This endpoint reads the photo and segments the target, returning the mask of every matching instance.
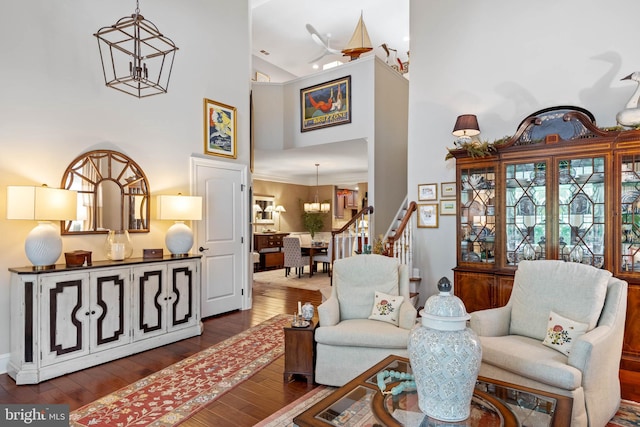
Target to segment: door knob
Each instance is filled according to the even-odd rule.
[[[201,246],[200,245],[199,250],[200,252],[204,252],[208,250],[209,250],[209,248],[205,248]]]

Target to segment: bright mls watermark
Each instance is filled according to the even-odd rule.
[[[60,404],[44,405],[22,404],[0,404],[0,425],[4,427],[21,426],[50,427],[69,427],[69,405]]]

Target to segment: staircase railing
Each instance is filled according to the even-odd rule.
[[[413,201],[408,204],[398,227],[394,230],[392,234],[387,235],[384,253],[388,256],[397,258],[400,262],[408,266],[410,274],[413,270],[413,225],[414,217],[413,213],[417,210],[417,204]]]
[[[342,228],[331,232],[331,262],[357,254],[370,251],[373,244],[368,227],[370,216],[374,211],[373,205],[364,208],[351,218]],[[413,225],[417,205],[413,200],[406,207],[401,207],[398,214],[398,223],[397,228],[392,224],[384,240],[383,255],[397,258],[399,262],[408,266],[411,273],[413,265]]]
[[[370,215],[375,211],[371,205],[362,209],[349,220],[342,228],[331,232],[332,257],[332,265],[335,260],[348,257],[356,253],[366,252],[372,243],[369,234],[369,226]]]

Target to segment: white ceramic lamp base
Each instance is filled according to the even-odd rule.
[[[59,233],[59,228],[52,223],[42,221],[27,235],[25,242],[25,252],[27,257],[36,269],[43,269],[55,265],[62,252],[62,240]]]
[[[194,243],[193,231],[182,221],[177,221],[174,225],[169,228],[165,237],[165,243],[170,253],[174,256],[187,256]]]

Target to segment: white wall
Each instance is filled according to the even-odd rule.
[[[140,165],[149,179],[152,195],[189,193],[189,159],[192,154],[203,155],[203,97],[237,107],[238,125],[238,159],[230,161],[249,164],[249,113],[250,67],[249,12],[248,1],[191,0],[188,7],[172,0],[158,0],[140,3],[141,14],[175,42],[178,47],[168,93],[144,99],[139,99],[105,87],[96,39],[92,35],[99,29],[135,12],[135,2],[128,0],[31,0],[29,1],[5,1],[0,4],[0,50],[3,64],[0,73],[0,236],[0,356],[9,352],[9,267],[30,265],[23,250],[25,236],[36,224],[29,221],[9,221],[5,219],[6,185],[39,185],[43,183],[57,187],[68,164],[80,153],[94,149],[115,149],[128,155]],[[151,233],[132,235],[135,256],[141,256],[143,248],[164,247],[164,235],[171,222],[155,220],[154,200],[152,200]],[[106,259],[102,247],[105,235],[92,236],[63,236],[63,251],[86,249],[93,251],[93,259]]]
[[[373,134],[373,115],[374,95],[372,90],[373,78],[373,57],[363,57],[361,60],[343,65],[306,78],[302,78],[291,82],[286,86],[285,95],[285,147],[305,147],[332,142],[360,139],[364,139]],[[300,90],[321,83],[344,77],[351,75],[351,92],[352,122],[346,125],[328,127],[323,129],[306,132],[301,132],[300,121]]]
[[[409,84],[406,79],[380,60],[376,60],[374,89],[375,87],[375,137],[374,158],[370,160],[370,165],[374,165],[373,170],[375,191],[370,193],[369,204],[375,207],[373,239],[386,232],[391,224],[397,227],[396,215],[407,194],[406,180],[407,174],[407,144],[408,132],[407,128]]]
[[[410,10],[411,46],[411,73],[409,119],[408,187],[410,199],[417,200],[417,185],[423,183],[455,181],[454,161],[445,161],[446,147],[453,147],[452,129],[458,115],[468,113],[477,114],[481,130],[481,139],[491,141],[513,134],[520,121],[535,110],[558,105],[576,105],[590,110],[595,116],[599,126],[614,126],[616,112],[623,107],[635,88],[634,84],[621,78],[640,68],[637,21],[640,14],[640,3],[635,0],[621,0],[610,2],[577,0],[525,2],[506,0],[479,2],[472,0],[411,0]],[[455,216],[441,216],[439,229],[417,229],[415,263],[423,275],[421,301],[436,291],[436,281],[444,275],[452,279],[455,263]]]

